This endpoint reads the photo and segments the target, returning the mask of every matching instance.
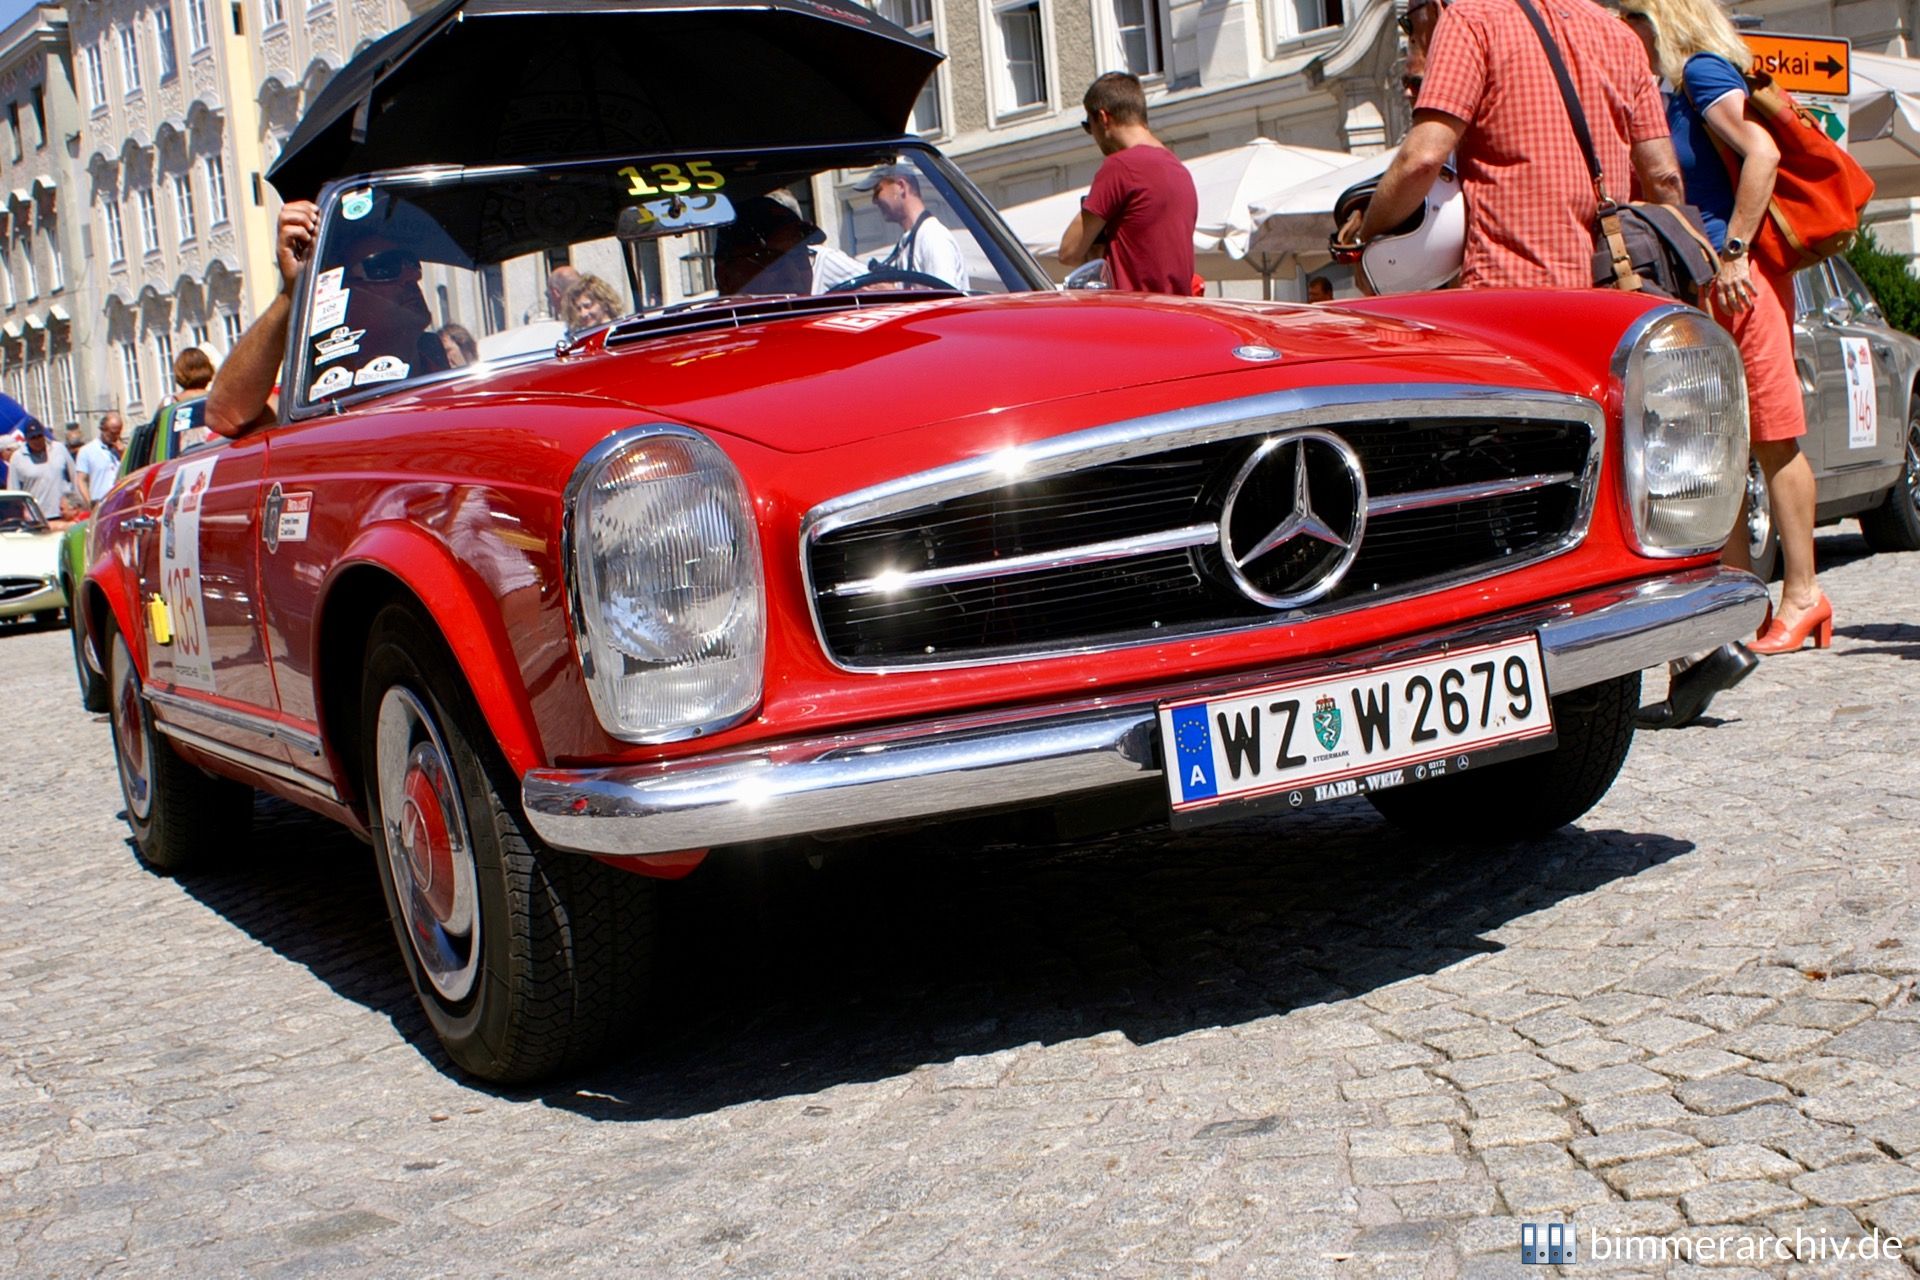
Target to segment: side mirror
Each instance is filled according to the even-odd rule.
[[[1074,269],[1066,278],[1063,287],[1069,290],[1087,290],[1112,289],[1112,282],[1107,262],[1102,258],[1089,261]]]
[[[1828,299],[1824,304],[1822,310],[1825,317],[1830,323],[1843,324],[1851,320],[1855,314],[1849,300],[1836,296]]]

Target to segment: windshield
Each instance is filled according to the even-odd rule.
[[[50,528],[31,495],[20,492],[0,493],[0,532],[46,532]]]
[[[301,316],[300,404],[309,405],[536,353],[625,317],[673,310],[726,312],[734,300],[845,294],[849,307],[889,296],[998,293],[1047,287],[1045,277],[944,161],[930,151],[891,145],[731,152],[523,168],[429,172],[346,186],[334,192],[325,211],[317,270]]]

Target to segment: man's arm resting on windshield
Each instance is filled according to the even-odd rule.
[[[1408,219],[1420,206],[1466,130],[1466,122],[1440,111],[1416,111],[1414,123],[1368,205],[1358,238],[1363,243],[1388,232]]]
[[[1106,225],[1105,219],[1082,209],[1062,234],[1058,256],[1063,265],[1070,268],[1077,267],[1099,255],[1094,252],[1095,246]]]
[[[220,435],[235,439],[272,422],[275,416],[269,402],[278,375],[290,325],[293,299],[301,272],[311,252],[317,232],[318,210],[311,202],[300,201],[282,206],[278,222],[277,259],[283,286],[265,310],[242,335],[215,376],[206,397],[206,425]]]

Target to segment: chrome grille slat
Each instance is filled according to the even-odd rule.
[[[1038,441],[1012,460],[1004,453],[899,480],[820,505],[803,524],[803,567],[823,648],[838,665],[853,670],[966,665],[1151,642],[1157,639],[1295,622],[1510,570],[1577,546],[1590,517],[1603,440],[1603,418],[1590,400],[1541,392],[1446,388],[1333,389],[1270,396]],[[1246,598],[1221,573],[1217,530],[1225,481],[1262,439],[1306,424],[1332,431],[1359,452],[1369,491],[1365,534],[1347,576],[1325,599],[1279,612]]]

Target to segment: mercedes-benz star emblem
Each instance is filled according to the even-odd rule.
[[[1229,487],[1220,520],[1219,548],[1233,584],[1249,599],[1275,609],[1296,608],[1324,597],[1335,588],[1357,555],[1365,525],[1367,494],[1360,458],[1346,442],[1329,431],[1309,428],[1280,433],[1265,440],[1248,458]]]

